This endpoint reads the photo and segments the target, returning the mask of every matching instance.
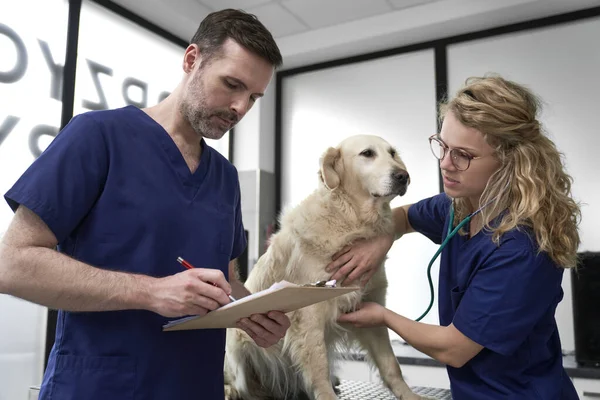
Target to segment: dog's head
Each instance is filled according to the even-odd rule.
[[[405,166],[393,146],[380,137],[367,135],[360,135],[350,137],[341,142],[336,148],[330,148],[321,156],[320,178],[327,189],[332,190],[341,189],[352,195],[363,197],[381,198],[388,201],[398,195],[404,195],[410,182],[410,178]]]

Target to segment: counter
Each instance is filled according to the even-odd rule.
[[[394,341],[392,345],[398,362],[402,365],[414,365],[440,367],[444,367],[444,365],[410,346],[406,344]],[[582,367],[577,364],[574,354],[570,353],[563,355],[563,365],[568,375],[572,378],[600,379],[600,368]],[[360,354],[352,354],[351,359],[359,361],[360,360],[364,360],[364,356]]]

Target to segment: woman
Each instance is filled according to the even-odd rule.
[[[439,305],[440,327],[410,320],[376,304],[366,303],[358,311],[341,316],[340,320],[359,326],[387,325],[415,348],[447,365],[454,399],[577,399],[577,394],[562,365],[561,345],[554,313],[563,296],[561,282],[564,269],[574,267],[579,240],[577,226],[580,215],[578,206],[570,196],[571,179],[566,173],[554,143],[544,135],[536,118],[540,102],[531,92],[522,86],[498,77],[470,78],[455,97],[441,107],[443,125],[440,133],[429,138],[435,156],[439,159],[445,193],[394,210],[397,238],[406,233],[418,231],[439,244],[462,222],[458,232],[448,240],[441,254],[439,285]],[[334,272],[333,279],[354,280],[361,276],[367,279],[390,248],[394,238],[382,237],[356,244],[337,253],[329,267]]]

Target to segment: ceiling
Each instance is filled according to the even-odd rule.
[[[113,1],[186,41],[193,35],[200,21],[210,12],[225,8],[240,8],[256,15],[270,30],[276,39],[284,58],[284,69],[435,39],[592,7],[600,6],[600,0],[144,0],[113,0]]]

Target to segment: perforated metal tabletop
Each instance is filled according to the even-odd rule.
[[[386,388],[380,384],[371,382],[352,381],[342,380],[340,384],[337,388],[339,391],[339,400],[396,400],[396,397]],[[450,390],[424,387],[410,387],[417,394],[435,399],[444,400],[452,400]]]

